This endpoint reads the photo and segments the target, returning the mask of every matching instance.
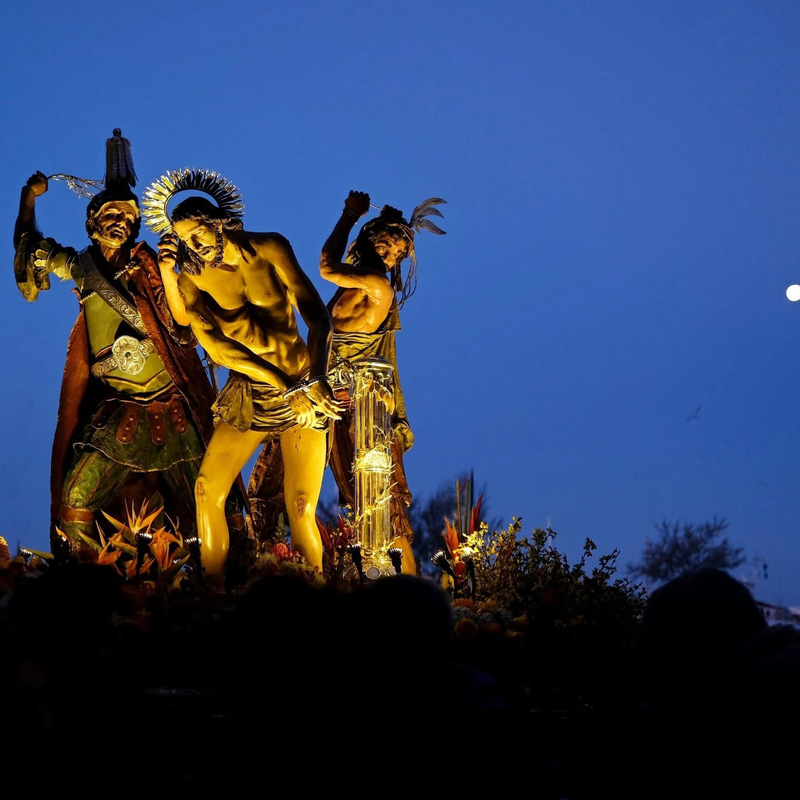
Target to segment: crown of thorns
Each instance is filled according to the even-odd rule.
[[[177,193],[185,191],[198,191],[210,196],[224,215],[232,219],[238,220],[242,219],[244,207],[241,194],[235,185],[216,172],[200,169],[185,168],[168,172],[152,183],[144,192],[142,216],[149,228],[156,234],[160,236],[173,230],[173,224],[168,209],[169,202]]]

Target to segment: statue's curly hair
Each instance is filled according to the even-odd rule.
[[[171,215],[172,223],[185,220],[196,220],[213,225],[221,224],[223,230],[241,230],[243,226],[241,220],[228,216],[217,206],[206,198],[199,196],[194,196],[188,198],[177,205]]]

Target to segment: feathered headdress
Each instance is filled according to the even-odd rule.
[[[417,284],[417,262],[415,248],[415,234],[421,230],[426,230],[437,235],[445,235],[446,232],[427,217],[432,216],[443,218],[443,214],[435,206],[446,203],[444,199],[433,197],[424,201],[414,208],[409,221],[404,219],[401,211],[389,206],[384,206],[379,216],[368,222],[362,227],[362,233],[371,236],[383,230],[400,233],[408,242],[408,251],[406,257],[410,258],[409,270],[404,283],[399,262],[391,269],[391,283],[398,295],[398,309],[415,292]]]
[[[447,203],[442,198],[429,198],[417,206],[412,212],[409,224],[415,233],[421,230],[426,230],[437,235],[444,235],[447,233],[426,217],[433,216],[443,218],[443,214],[434,206]],[[397,304],[400,305],[415,292],[417,284],[417,262],[414,241],[412,236],[409,255],[411,259],[405,287],[401,287],[402,291],[401,301]]]
[[[409,223],[411,227],[417,231],[424,229],[429,231],[437,235],[443,235],[447,233],[437,226],[438,225],[425,218],[432,215],[443,218],[442,212],[433,206],[440,204],[446,204],[446,201],[440,198],[429,198],[415,208],[412,213]]]

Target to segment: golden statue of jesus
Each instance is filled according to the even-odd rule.
[[[213,406],[217,423],[203,460],[195,489],[203,565],[208,576],[223,576],[228,547],[228,533],[224,510],[225,500],[237,475],[266,437],[279,436],[285,467],[284,492],[292,545],[313,568],[322,569],[322,547],[314,517],[326,461],[326,431],[330,419],[339,419],[339,406],[326,379],[332,329],[330,316],[316,289],[298,263],[288,240],[276,233],[256,233],[242,230],[238,215],[201,197],[191,197],[174,208],[167,231],[163,224],[150,226],[165,235],[159,245],[159,264],[170,308],[178,324],[190,325],[199,342],[214,362],[229,369],[229,378]],[[298,330],[294,307],[308,326],[307,344]]]

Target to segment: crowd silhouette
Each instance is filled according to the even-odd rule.
[[[561,800],[597,797],[750,797],[748,786],[758,785],[760,796],[792,779],[795,718],[800,705],[800,633],[789,625],[768,625],[748,589],[724,572],[704,569],[673,580],[650,594],[629,658],[616,662],[616,678],[604,702],[563,709],[536,707],[523,676],[512,677],[486,659],[471,663],[454,644],[451,600],[439,584],[421,577],[400,574],[346,589],[316,586],[292,575],[261,576],[237,596],[199,592],[182,603],[150,597],[147,627],[132,622],[142,595],[104,565],[71,563],[47,569],[33,579],[18,570],[3,586],[0,673],[5,696],[3,759],[25,776],[35,769],[37,788],[54,790],[104,788],[107,795],[129,788],[243,790],[273,780],[324,791],[359,785],[434,786],[492,791],[523,786],[529,796]]]

